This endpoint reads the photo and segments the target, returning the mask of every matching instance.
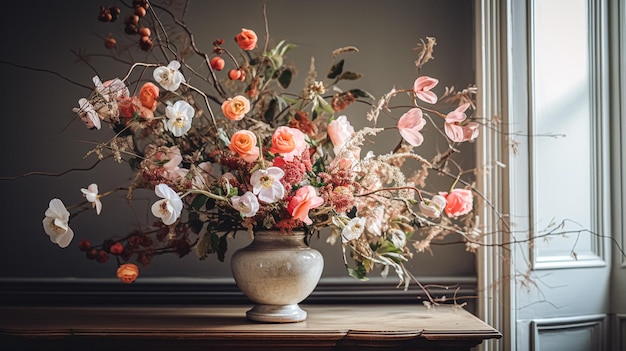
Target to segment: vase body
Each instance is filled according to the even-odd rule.
[[[320,252],[307,246],[304,241],[304,233],[284,234],[279,232],[265,231],[255,233],[254,238],[251,244],[235,252],[231,259],[231,270],[236,283],[239,288],[256,305],[245,314],[249,320],[260,322],[281,323],[298,322],[306,320],[307,313],[297,305],[310,295],[318,283],[323,270],[323,257]]]

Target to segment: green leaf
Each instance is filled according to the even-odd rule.
[[[205,204],[206,204],[208,197],[204,195],[200,194],[196,195],[191,204],[192,209],[193,209],[196,211],[200,211]]]
[[[327,75],[327,78],[331,79],[335,78],[341,74],[343,70],[344,60],[342,59],[336,63],[331,66]]]
[[[360,89],[352,89],[348,91],[354,96],[358,98],[360,97],[363,98],[368,98],[375,99],[375,97],[371,94],[367,92]]]
[[[318,95],[315,100],[315,111],[319,113],[321,112],[325,112],[332,115],[334,111],[332,107],[325,99]]]
[[[293,75],[292,69],[288,68],[287,68],[283,70],[282,70],[278,78],[278,82],[283,89],[287,89],[289,86],[291,82]]]
[[[348,274],[352,277],[362,281],[367,281],[369,280],[366,276],[365,266],[359,265],[356,269],[348,268],[350,267],[347,268]]]
[[[225,256],[225,254],[227,250],[228,245],[227,240],[227,235],[225,234],[219,238],[219,243],[217,249],[218,260],[221,262],[224,262]]]

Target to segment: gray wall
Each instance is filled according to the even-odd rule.
[[[423,73],[440,78],[439,93],[447,86],[465,87],[474,81],[473,10],[470,0],[312,1],[268,0],[269,31],[274,39],[286,39],[300,46],[288,56],[301,68],[299,80],[305,76],[310,56],[315,56],[320,76],[324,74],[331,62],[330,52],[337,47],[356,45],[361,53],[346,55],[348,68],[365,74],[365,78],[355,84],[378,97],[393,87],[410,88],[416,76],[414,64],[415,54],[412,50],[421,37],[432,36],[437,38],[435,60],[424,67]],[[136,194],[136,207],[128,207],[122,194],[104,199],[103,213],[98,217],[91,211],[72,219],[71,225],[77,235],[69,248],[62,249],[50,242],[40,225],[50,198],[60,197],[67,205],[81,201],[80,188],[96,181],[101,189],[127,185],[130,174],[128,166],[107,160],[93,170],[69,173],[61,177],[32,176],[11,181],[1,180],[3,251],[0,257],[0,278],[114,278],[116,263],[99,264],[86,260],[75,244],[84,237],[96,242],[109,235],[123,235],[136,224],[154,220],[147,209],[151,202],[151,194],[142,191]],[[5,156],[0,176],[8,177],[35,171],[57,173],[72,168],[88,167],[95,162],[94,156],[82,159],[93,141],[106,140],[111,134],[105,128],[98,132],[86,130],[71,111],[88,91],[52,74],[27,70],[2,63],[0,67],[2,119],[0,144]],[[99,2],[75,0],[52,4],[46,1],[13,2],[7,14],[22,21],[0,21],[3,43],[0,60],[53,71],[90,87],[93,71],[83,63],[78,63],[70,50],[106,54],[101,38],[111,32],[121,39],[121,27],[97,22]],[[262,1],[197,1],[190,4],[188,24],[197,35],[198,45],[208,52],[214,38],[230,39],[243,27],[254,29],[263,38]],[[434,254],[417,254],[411,265],[416,276],[475,277],[474,256],[466,252],[463,245],[433,247]],[[228,265],[212,259],[199,263],[192,255],[184,259],[159,258],[149,267],[142,270],[142,277],[177,277],[188,278],[229,277]],[[323,238],[311,244],[324,251],[326,260],[325,277],[345,277],[340,246],[328,246]],[[98,69],[102,80],[125,75],[126,66],[114,63],[109,58],[94,55],[90,61]],[[348,111],[353,122],[364,116],[368,108],[362,107]],[[247,243],[249,238],[240,237],[231,244],[230,250]],[[397,134],[383,137],[395,146]],[[385,120],[382,124],[393,125],[394,120]]]

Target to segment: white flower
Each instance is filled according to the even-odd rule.
[[[284,171],[277,167],[270,167],[266,169],[259,169],[252,174],[250,181],[253,186],[253,191],[255,195],[257,195],[259,200],[268,203],[273,203],[283,198],[285,194],[285,187],[280,183],[280,179],[284,176]]]
[[[43,226],[46,233],[50,238],[51,241],[57,244],[62,248],[67,247],[73,238],[74,234],[68,223],[70,214],[61,200],[55,198],[50,201],[49,207],[45,212],[45,217],[43,220]]]
[[[169,91],[174,91],[178,89],[181,83],[185,82],[185,79],[181,72],[178,71],[181,65],[178,61],[172,60],[166,68],[162,66],[157,68],[153,71],[153,76],[156,82],[160,84],[163,88]]]
[[[164,224],[169,225],[173,224],[181,214],[183,206],[182,200],[175,191],[165,184],[158,184],[155,188],[155,194],[163,199],[158,201],[153,204],[151,209],[153,214],[157,217],[161,218]]]
[[[85,123],[88,128],[92,128],[101,129],[101,122],[98,114],[95,110],[92,104],[85,98],[81,98],[79,101],[79,108],[73,108],[73,112],[77,113],[80,119]]]
[[[425,200],[421,201],[419,205],[421,212],[427,216],[432,218],[436,218],[440,217],[441,213],[444,209],[447,202],[444,196],[439,195],[435,195],[431,200]]]
[[[253,193],[248,191],[241,196],[234,196],[231,198],[232,206],[236,209],[240,211],[242,217],[250,217],[254,216],[257,212],[259,208],[259,203],[257,197]]]
[[[128,97],[130,96],[130,92],[124,82],[118,78],[113,79],[102,83],[99,77],[97,75],[92,78],[93,84],[94,82],[96,92],[104,98],[108,102],[116,102],[118,99]]]
[[[393,229],[388,232],[391,241],[397,249],[398,248],[404,248],[406,244],[406,234],[402,231],[398,229]]]
[[[361,236],[365,229],[366,218],[356,217],[350,220],[345,226],[342,230],[341,237],[342,235],[342,242],[345,243],[358,238]]]
[[[165,124],[165,129],[171,131],[175,137],[179,137],[186,134],[190,130],[193,118],[195,114],[195,110],[190,104],[183,100],[179,100],[172,105],[168,105],[166,109],[166,114],[167,120]]]
[[[96,213],[99,215],[101,211],[102,207],[102,204],[99,198],[98,192],[98,188],[97,184],[93,183],[89,185],[87,189],[81,187],[81,191],[87,200],[88,202],[92,203],[92,206],[96,209]]]

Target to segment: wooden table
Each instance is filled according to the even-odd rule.
[[[131,350],[135,351],[146,350],[349,350],[467,350],[487,339],[500,338],[500,333],[463,309],[445,305],[430,310],[419,304],[405,305],[307,305],[301,306],[309,312],[306,322],[281,324],[263,324],[250,322],[245,319],[245,312],[250,306],[225,306],[61,307],[0,307],[0,343],[2,350]]]

